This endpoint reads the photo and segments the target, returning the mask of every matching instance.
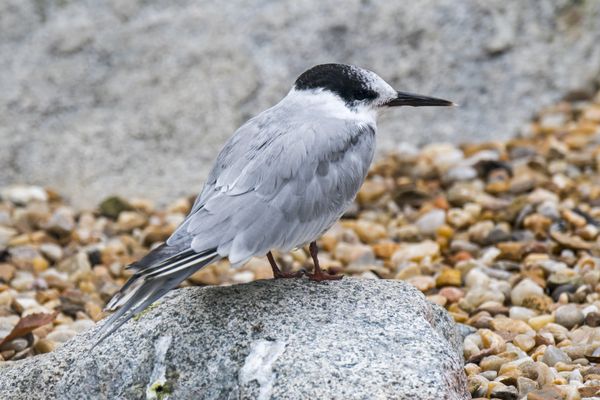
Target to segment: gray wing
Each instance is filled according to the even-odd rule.
[[[198,253],[215,247],[222,257],[228,256],[232,264],[242,263],[254,255],[263,255],[271,249],[287,250],[315,239],[338,219],[354,198],[364,179],[373,155],[375,128],[365,124],[337,119],[319,119],[318,124],[308,118],[300,122],[277,119],[277,125],[270,122],[278,116],[267,113],[259,115],[240,128],[222,150],[203,190],[186,220],[168,241],[171,245],[184,238],[192,237],[191,248]]]

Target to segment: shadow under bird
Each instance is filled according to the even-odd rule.
[[[189,214],[167,241],[128,267],[135,273],[107,305],[107,310],[118,310],[98,329],[99,343],[123,324],[202,267],[226,257],[234,267],[242,265],[252,257],[267,255],[275,278],[300,277],[302,273],[286,274],[279,269],[270,250],[285,252],[308,244],[314,264],[314,272],[307,275],[310,280],[319,281],[342,278],[325,272],[319,267],[316,240],[338,220],[353,201],[366,176],[374,154],[378,112],[389,107],[404,106],[450,106],[455,104],[449,101],[395,90],[374,72],[354,66],[339,64],[316,65],[299,76],[289,93],[277,104],[242,125],[228,141],[219,154],[202,191],[197,198]]]

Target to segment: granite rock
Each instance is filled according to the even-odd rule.
[[[93,398],[104,399],[172,398],[183,399],[283,399],[316,398],[361,399],[384,398],[407,399],[467,399],[466,380],[462,367],[461,335],[445,311],[425,300],[424,296],[410,285],[394,281],[345,279],[325,284],[317,284],[304,280],[261,281],[228,287],[188,288],[171,292],[162,302],[136,319],[131,320],[112,336],[92,350],[94,329],[79,335],[53,352],[18,362],[0,363],[0,394],[11,399],[55,398],[60,399]]]

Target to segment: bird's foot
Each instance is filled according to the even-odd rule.
[[[300,278],[304,275],[304,271],[290,272],[284,272],[278,271],[280,272],[274,272],[274,279],[285,279]]]
[[[318,249],[317,245],[315,241],[312,241],[309,246],[310,253],[314,263],[314,272],[311,274],[307,274],[308,280],[319,282],[331,280],[338,280],[342,279],[342,275],[329,274],[329,273],[322,270],[320,266],[317,254],[318,253]]]
[[[330,274],[319,269],[320,270],[318,270],[311,274],[307,274],[307,276],[309,280],[319,282],[333,280],[339,280],[343,278],[343,275],[338,275]]]
[[[282,271],[277,265],[273,256],[271,252],[268,252],[267,255],[268,260],[272,268],[273,274],[273,279],[284,279],[299,278],[304,275],[304,271],[290,272],[287,273]]]

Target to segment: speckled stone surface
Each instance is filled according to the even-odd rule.
[[[341,281],[318,284],[304,280],[259,281],[237,286],[181,289],[169,294],[166,299],[136,320],[132,320],[92,351],[93,330],[77,336],[55,352],[19,362],[8,362],[0,366],[0,392],[3,398],[20,399],[52,398],[69,399],[89,398],[112,399],[164,398],[181,399],[423,399],[467,399],[459,332],[445,311],[425,300],[424,296],[410,285],[399,281],[345,279]]]

